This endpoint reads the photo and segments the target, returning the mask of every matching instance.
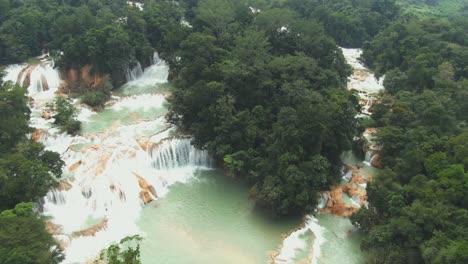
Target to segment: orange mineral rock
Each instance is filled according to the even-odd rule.
[[[105,217],[102,221],[97,224],[90,227],[84,230],[78,231],[72,233],[72,238],[76,238],[84,236],[93,236],[98,232],[102,230],[107,228],[107,223],[108,221]]]
[[[61,181],[57,188],[57,190],[62,191],[69,191],[72,187],[72,185],[67,181]]]
[[[73,164],[69,167],[69,171],[72,172],[76,170],[81,164],[83,162],[79,161]]]
[[[153,199],[152,197],[157,197],[157,194],[155,188],[147,182],[144,178],[139,175],[135,173],[132,173],[137,177],[139,185],[141,189],[140,196],[142,200],[145,204],[154,200]]]
[[[54,223],[50,221],[47,221],[46,224],[46,229],[49,234],[54,235],[58,235],[63,233],[63,231],[62,226]]]
[[[32,133],[31,138],[32,140],[36,142],[39,142],[40,139],[42,134],[43,134],[44,131],[41,129],[37,129]]]

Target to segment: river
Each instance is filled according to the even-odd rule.
[[[128,83],[113,93],[112,99],[102,111],[94,112],[74,100],[80,112],[78,119],[83,123],[80,135],[72,137],[60,132],[43,114],[47,104],[52,101],[60,83],[58,72],[47,60],[34,68],[28,91],[33,100],[31,126],[38,129],[38,140],[45,144],[47,149],[59,152],[66,165],[61,187],[51,190],[44,199],[43,214],[50,219],[51,231],[64,247],[66,256],[64,263],[84,263],[90,261],[103,249],[129,235],[140,234],[144,239],[141,244],[141,257],[144,263],[306,263],[362,263],[364,256],[359,248],[361,236],[353,227],[348,219],[326,214],[309,215],[306,219],[277,219],[256,208],[254,202],[248,198],[248,187],[241,182],[223,175],[222,171],[213,167],[211,159],[205,151],[195,149],[186,136],[177,136],[176,129],[166,122],[167,105],[166,98],[172,88],[167,81],[168,66],[155,55],[154,64],[144,70],[130,71]],[[20,76],[26,65],[12,65],[7,68],[6,80],[22,83],[24,78]],[[349,153],[345,157],[345,161],[372,169]],[[41,74],[47,79],[48,91],[44,91]]]

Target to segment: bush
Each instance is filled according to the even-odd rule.
[[[107,74],[104,78],[103,82],[100,82],[100,85],[95,87],[94,89],[88,90],[85,92],[82,98],[82,103],[84,103],[92,107],[102,107],[109,100],[111,96],[111,92],[113,88],[110,77]]]
[[[78,132],[81,128],[81,122],[77,120],[71,119],[73,120],[68,121],[66,125],[62,128],[69,134],[74,135],[78,133]]]
[[[110,96],[110,92],[106,91],[99,90],[95,90],[93,91],[89,91],[85,93],[82,99],[82,102],[92,107],[101,107],[109,100]]]
[[[76,120],[77,110],[67,99],[61,97],[55,98],[54,105],[50,106],[51,110],[55,111],[57,113],[52,117],[55,119],[54,123],[58,125],[65,131],[70,134],[76,134],[80,130],[81,126],[81,121]]]

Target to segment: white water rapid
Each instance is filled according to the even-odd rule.
[[[101,111],[96,113],[81,105],[77,100],[73,101],[80,111],[78,119],[83,122],[83,132],[77,136],[68,136],[53,125],[53,118],[45,118],[43,114],[47,103],[53,100],[60,84],[59,71],[53,68],[53,62],[44,60],[39,65],[12,65],[6,68],[6,80],[23,85],[28,84],[29,96],[33,99],[30,126],[36,128],[37,139],[45,145],[48,150],[58,151],[65,162],[64,174],[60,187],[50,190],[44,199],[43,214],[51,219],[48,225],[49,230],[65,249],[66,258],[63,263],[84,263],[93,260],[103,249],[129,235],[141,234],[137,222],[144,204],[166,194],[170,185],[176,182],[184,182],[193,177],[195,169],[211,167],[211,160],[206,152],[195,149],[190,143],[190,138],[178,138],[174,135],[175,131],[166,121],[164,115],[167,111],[164,106],[168,92],[154,92],[155,85],[167,83],[168,67],[156,54],[151,60],[155,63],[144,70],[138,69],[129,71],[129,81],[124,87],[126,95],[113,96],[113,100]],[[148,85],[154,88],[152,93],[133,94],[133,91],[145,90]]]
[[[21,64],[9,65],[5,70],[6,74],[3,79],[5,81],[10,81],[28,89],[28,95],[36,99],[46,99],[54,96],[54,93],[58,90],[60,83],[59,72],[54,66],[54,62],[48,59],[48,55],[43,55],[38,57],[39,61],[36,65]]]
[[[295,263],[310,263],[317,264],[321,254],[321,247],[325,240],[324,235],[323,237],[324,228],[319,225],[317,219],[312,216],[307,216],[305,222],[302,227],[299,228],[290,233],[288,237],[283,240],[283,243],[278,255],[274,256],[274,263],[294,264]],[[314,241],[309,241],[303,237],[312,235]],[[304,253],[301,257],[300,253]]]

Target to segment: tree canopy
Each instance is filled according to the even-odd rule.
[[[353,96],[345,88],[350,69],[333,39],[326,35],[322,25],[287,8],[274,8],[255,13],[242,3],[229,0],[222,1],[200,0],[194,12],[193,31],[180,45],[179,55],[181,59],[175,66],[175,87],[171,102],[171,120],[182,128],[190,131],[194,137],[194,142],[198,147],[206,149],[225,165],[231,175],[245,178],[253,184],[253,193],[259,202],[281,214],[311,212],[317,204],[318,192],[339,181],[340,155],[343,150],[350,148],[356,126],[354,118],[356,103]]]
[[[51,236],[45,229],[45,225],[42,219],[33,212],[33,203],[37,203],[45,196],[49,189],[57,183],[56,178],[61,177],[64,163],[58,153],[45,150],[43,145],[29,139],[27,135],[31,130],[28,125],[30,112],[27,98],[25,94],[26,90],[8,83],[0,85],[0,121],[1,127],[0,150],[0,263],[28,263],[32,264],[47,263],[57,263],[63,259],[62,251]]]
[[[378,140],[383,147],[381,154],[385,167],[368,187],[370,208],[361,210],[352,220],[368,234],[362,245],[364,249],[370,250],[370,263],[466,263],[468,259],[468,194],[467,131],[468,103],[467,61],[468,48],[466,42],[468,32],[467,17],[453,17],[449,19],[441,18],[413,19],[397,22],[389,27],[364,46],[363,60],[380,75],[385,74],[385,82],[386,94],[382,96],[382,103],[375,108],[380,110],[373,115],[374,122],[379,127]]]

